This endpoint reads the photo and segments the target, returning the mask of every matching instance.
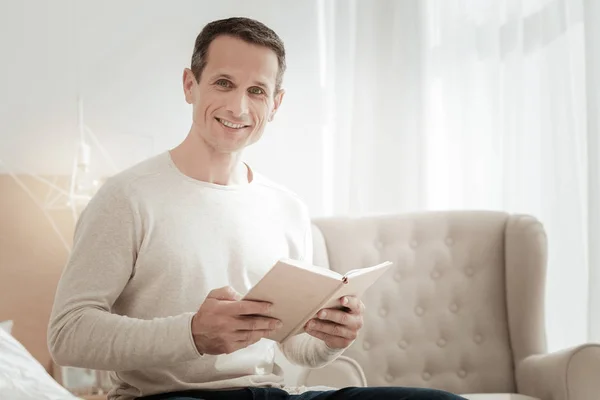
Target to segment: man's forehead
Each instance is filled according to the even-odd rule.
[[[274,51],[266,47],[247,43],[243,40],[226,36],[222,36],[215,39],[209,47],[206,70],[210,75],[217,74],[225,74],[237,79],[256,80],[270,85],[274,85],[278,70],[278,61],[277,56]]]

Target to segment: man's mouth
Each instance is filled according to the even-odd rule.
[[[223,125],[229,128],[238,129],[244,128],[249,126],[250,125],[246,125],[234,123],[220,118],[214,118]]]

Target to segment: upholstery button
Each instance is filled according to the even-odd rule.
[[[427,381],[431,379],[431,374],[429,372],[425,372],[422,374],[422,378],[426,381]]]
[[[389,374],[386,374],[385,378],[387,382],[391,382],[395,379],[394,378],[391,374],[387,373]]]
[[[454,244],[454,240],[450,237],[447,237],[445,241],[446,245],[451,246]]]
[[[379,310],[379,314],[382,318],[383,317],[387,316],[388,313],[386,309],[382,308]]]
[[[368,351],[371,347],[370,343],[366,341],[363,343],[363,347],[365,351],[366,350]]]
[[[415,248],[418,246],[418,242],[414,239],[410,241],[410,247],[414,249]]]
[[[458,305],[456,303],[452,303],[449,307],[450,311],[454,313],[457,313],[459,308],[458,309]]]
[[[465,370],[461,369],[458,373],[458,376],[461,378],[465,378],[467,376],[467,372]]]
[[[399,347],[403,349],[406,349],[408,345],[408,344],[405,340],[401,340],[398,344]]]
[[[398,282],[401,281],[402,277],[402,274],[400,272],[396,272],[394,276],[394,280]]]
[[[469,267],[468,266],[465,270],[466,275],[469,276],[473,276],[474,274],[474,272],[473,268]]]
[[[444,338],[440,338],[437,342],[438,346],[443,348],[444,347],[446,346],[447,342]]]
[[[480,334],[476,334],[474,338],[474,341],[478,344],[482,343],[483,341],[483,336]]]
[[[415,311],[416,315],[421,316],[424,314],[424,309],[422,307],[418,306],[415,309]]]
[[[435,270],[431,272],[431,278],[435,280],[438,279],[441,275],[439,271],[437,270]]]

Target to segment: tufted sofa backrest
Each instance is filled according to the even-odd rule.
[[[515,217],[499,212],[471,211],[454,211],[357,218],[329,218],[314,220],[314,263],[342,273],[388,260],[395,262],[391,271],[366,292],[363,301],[366,306],[365,325],[356,341],[345,353],[363,367],[369,386],[407,386],[436,388],[459,393],[512,392],[516,391],[514,374],[515,364],[530,353],[545,351],[543,330],[543,283],[519,282],[523,279],[543,280],[545,261],[545,237],[540,224],[530,217]]]

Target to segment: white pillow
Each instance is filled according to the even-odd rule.
[[[2,329],[0,329],[0,391],[3,399],[20,400],[76,400],[79,399],[56,382],[47,372],[44,368],[25,348],[19,341]]]
[[[13,321],[12,320],[9,320],[5,321],[0,321],[0,330],[3,330],[9,334],[13,333],[12,332],[13,325]]]

